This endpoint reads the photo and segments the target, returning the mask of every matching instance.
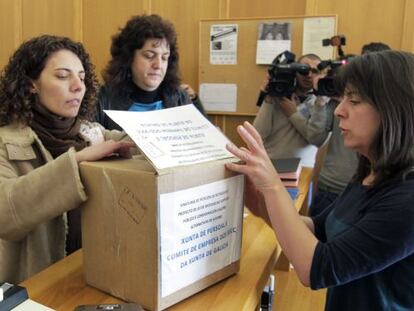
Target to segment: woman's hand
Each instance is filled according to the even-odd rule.
[[[245,194],[245,206],[250,210],[252,214],[263,219],[270,227],[271,225],[269,215],[267,210],[264,198],[262,193],[258,191],[249,178],[250,177],[245,177],[245,186],[244,190]]]
[[[135,146],[134,142],[122,141],[117,141],[109,140],[102,143],[95,145],[90,146],[85,148],[80,151],[76,152],[75,157],[78,163],[85,161],[95,161],[116,154],[122,157],[126,158],[130,158],[130,148]]]
[[[264,148],[263,143],[259,134],[250,123],[244,122],[243,126],[238,126],[237,131],[247,146],[247,148],[238,148],[232,145],[228,145],[227,149],[236,156],[242,160],[244,164],[227,163],[226,167],[231,170],[247,175],[246,188],[246,204],[251,211],[256,215],[261,217],[270,224],[276,234],[278,241],[287,257],[293,265],[302,283],[309,286],[310,282],[310,272],[314,253],[318,241],[310,230],[313,229],[308,220],[307,226],[300,217],[289,195],[285,189]],[[256,188],[256,194],[249,184],[249,180]]]
[[[273,165],[266,152],[260,135],[252,125],[248,122],[244,122],[244,124],[237,127],[237,131],[247,146],[247,148],[239,148],[231,144],[226,146],[229,151],[244,162],[244,164],[227,163],[226,166],[230,170],[245,174],[250,180],[257,190],[263,193],[270,189],[274,189],[275,187],[282,186],[280,179]]]
[[[184,90],[185,90],[188,95],[192,101],[193,100],[197,97],[197,95],[195,91],[194,91],[190,85],[186,84],[181,84],[180,87]]]

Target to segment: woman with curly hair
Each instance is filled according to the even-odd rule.
[[[178,76],[178,65],[177,36],[172,24],[157,15],[141,15],[132,17],[121,31],[112,38],[111,54],[112,58],[109,62],[103,74],[105,86],[101,88],[98,98],[97,121],[108,129],[121,129],[118,125],[105,115],[104,110],[116,110],[145,111],[156,110],[189,104],[193,103],[200,111],[204,113],[201,103],[196,94],[191,100],[186,90],[189,86],[180,87],[180,80]]]
[[[96,92],[96,78],[88,55],[81,44],[74,42],[68,38],[45,35],[30,40],[22,44],[10,59],[0,77],[0,216],[0,282],[6,281],[17,283],[64,257],[66,248],[67,252],[72,252],[81,246],[79,205],[87,199],[79,173],[79,163],[83,161],[93,161],[117,153],[126,155],[132,143],[118,141],[125,137],[120,131],[106,131],[101,125],[87,121],[93,112]]]

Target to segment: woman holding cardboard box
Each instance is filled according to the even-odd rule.
[[[88,55],[81,44],[74,42],[68,38],[46,35],[29,40],[22,44],[13,55],[4,70],[0,79],[0,282],[7,281],[17,283],[61,259],[65,254],[65,247],[70,253],[81,246],[79,205],[87,199],[79,173],[79,163],[83,161],[94,161],[116,153],[126,155],[132,143],[119,141],[126,135],[117,131],[107,132],[100,124],[87,122],[94,110],[96,87],[96,78]]]
[[[336,110],[345,146],[360,153],[359,166],[356,174],[338,199],[318,216],[311,218],[299,216],[270,161],[263,146],[260,136],[248,122],[238,128],[238,132],[249,147],[240,149],[230,145],[228,149],[242,160],[245,164],[227,164],[229,169],[246,174],[250,180],[246,203],[250,209],[270,222],[285,253],[292,263],[302,283],[315,289],[328,287],[326,310],[410,310],[414,305],[414,206],[414,147],[411,140],[414,135],[414,54],[392,51],[385,51],[366,55],[356,58],[339,70],[338,85],[344,95]]]
[[[157,15],[141,15],[132,17],[121,31],[112,37],[111,58],[104,72],[105,85],[99,91],[96,120],[108,129],[121,129],[118,125],[105,115],[104,110],[150,111],[189,104],[193,103],[203,114],[204,112],[202,105],[197,95],[187,84],[180,85],[180,80],[178,76],[178,63],[177,36],[173,25]]]

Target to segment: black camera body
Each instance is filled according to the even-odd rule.
[[[320,70],[324,70],[329,67],[328,71],[326,76],[318,81],[318,89],[314,91],[315,96],[316,95],[327,96],[331,97],[332,96],[337,96],[339,95],[337,91],[335,86],[334,79],[337,68],[338,68],[342,65],[346,64],[346,62],[344,61],[330,60],[324,60],[326,61],[321,61],[321,62],[318,66],[319,71]]]
[[[273,97],[291,97],[295,90],[297,85],[296,74],[308,75],[311,69],[309,65],[305,64],[295,63],[295,54],[289,51],[285,51],[277,56],[273,61],[268,70],[269,76],[269,81],[265,93],[261,92],[256,105],[260,106],[265,96],[269,95]],[[326,76],[318,81],[318,89],[314,90],[313,94],[324,96],[337,96],[339,95],[335,87],[334,80],[336,71],[341,65],[346,64],[347,60],[324,60],[317,66],[320,71],[328,69]]]
[[[324,39],[322,41],[322,46],[337,46],[346,45],[346,37],[343,35],[337,35],[330,38]]]
[[[296,63],[294,62],[295,56],[293,53],[286,51],[277,56],[273,61],[271,65],[268,70],[269,76],[269,82],[267,88],[267,94],[273,97],[290,97],[296,89],[296,73],[300,74],[305,75],[309,74],[310,69],[309,65]]]
[[[343,45],[346,45],[346,37],[343,35],[337,35],[330,38],[324,39],[322,41],[322,46],[330,46],[337,47],[338,49],[338,54],[342,59],[345,55],[345,54],[342,48]]]

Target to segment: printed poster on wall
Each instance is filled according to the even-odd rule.
[[[219,65],[233,65],[237,64],[237,46],[238,24],[225,24],[223,25],[212,25],[210,29],[210,64]]]
[[[279,22],[263,23],[259,23],[258,28],[258,33],[256,55],[256,64],[271,64],[275,57],[286,50],[291,51],[291,22]]]
[[[161,296],[165,297],[203,278],[240,259],[240,248],[242,229],[242,219],[240,209],[243,209],[243,198],[244,180],[243,176],[240,175],[204,185],[170,193],[160,194],[160,230],[161,252]]]

